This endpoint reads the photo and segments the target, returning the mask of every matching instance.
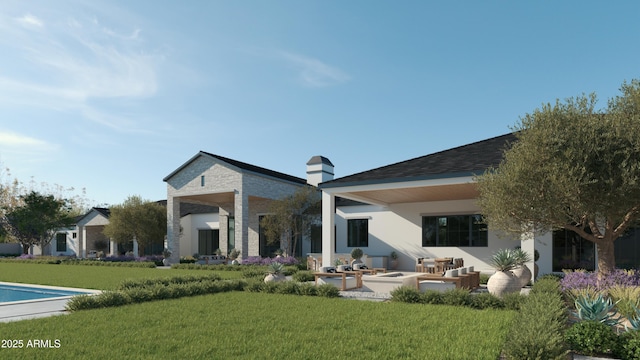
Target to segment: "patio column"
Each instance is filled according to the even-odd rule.
[[[335,255],[335,195],[323,191],[322,194],[322,267],[332,266],[333,262],[333,258]]]
[[[109,239],[110,245],[110,255],[113,256],[118,256],[118,246],[117,242],[111,239]]]
[[[249,246],[248,234],[249,224],[249,203],[248,194],[241,189],[239,190],[235,190],[234,202],[235,224],[235,235],[236,247],[240,252],[243,259],[245,259],[249,256],[251,256]],[[256,255],[259,255],[259,249],[256,249]],[[240,244],[238,248],[238,240]]]
[[[535,237],[533,233],[523,233],[520,238],[520,243],[521,249],[525,252],[530,255],[531,261],[525,264],[530,270],[532,274],[532,283],[535,281],[534,276],[534,263],[535,241]]]
[[[167,200],[167,246],[171,254],[169,259],[170,263],[179,263],[180,253],[180,198],[169,196]]]
[[[80,246],[80,254],[81,258],[85,258],[87,257],[86,248],[86,241],[87,235],[86,230],[86,226],[82,226],[81,231],[79,231],[79,235],[81,238],[79,242]]]

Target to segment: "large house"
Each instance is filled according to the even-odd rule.
[[[536,249],[540,255],[538,263],[541,274],[559,271],[564,268],[595,268],[597,255],[593,244],[570,232],[557,230],[540,236],[506,237],[487,226],[475,201],[478,195],[474,177],[499,164],[508,145],[517,139],[512,133],[343,177],[333,179],[333,163],[321,156],[315,156],[307,164],[307,180],[201,151],[167,176],[168,246],[174,250],[174,256],[210,253],[219,247],[224,254],[233,248],[240,250],[242,256],[270,256],[278,246],[267,243],[260,229],[260,218],[266,214],[269,201],[291,194],[301,186],[317,186],[322,192],[322,226],[307,239],[303,239],[301,250],[297,255],[313,253],[322,257],[323,266],[330,266],[337,254],[347,254],[357,246],[380,264],[386,264],[392,251],[399,255],[399,270],[413,270],[418,257],[458,257],[482,271],[490,272],[489,258],[497,249],[519,247],[532,254]],[[640,258],[636,238],[640,233],[633,229],[616,241],[616,258],[619,266],[636,267]],[[178,208],[182,203],[195,203],[218,207],[218,212],[203,214],[190,225],[179,221]]]

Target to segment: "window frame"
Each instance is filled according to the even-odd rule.
[[[422,215],[422,247],[488,247],[488,225],[482,221],[482,215],[478,214],[450,214],[446,215]]]
[[[369,218],[352,218],[347,220],[347,246],[352,248],[359,247],[369,247]],[[357,224],[365,224],[363,225],[357,226]]]

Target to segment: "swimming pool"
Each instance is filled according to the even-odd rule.
[[[74,289],[47,286],[33,285],[26,285],[10,283],[0,283],[0,304],[10,303],[34,300],[63,298],[77,295],[86,294],[90,294],[93,292],[85,291],[78,291]]]

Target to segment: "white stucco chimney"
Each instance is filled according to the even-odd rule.
[[[307,163],[307,183],[316,187],[319,183],[327,181],[332,180],[334,176],[334,166],[327,157],[319,156],[313,156]]]

